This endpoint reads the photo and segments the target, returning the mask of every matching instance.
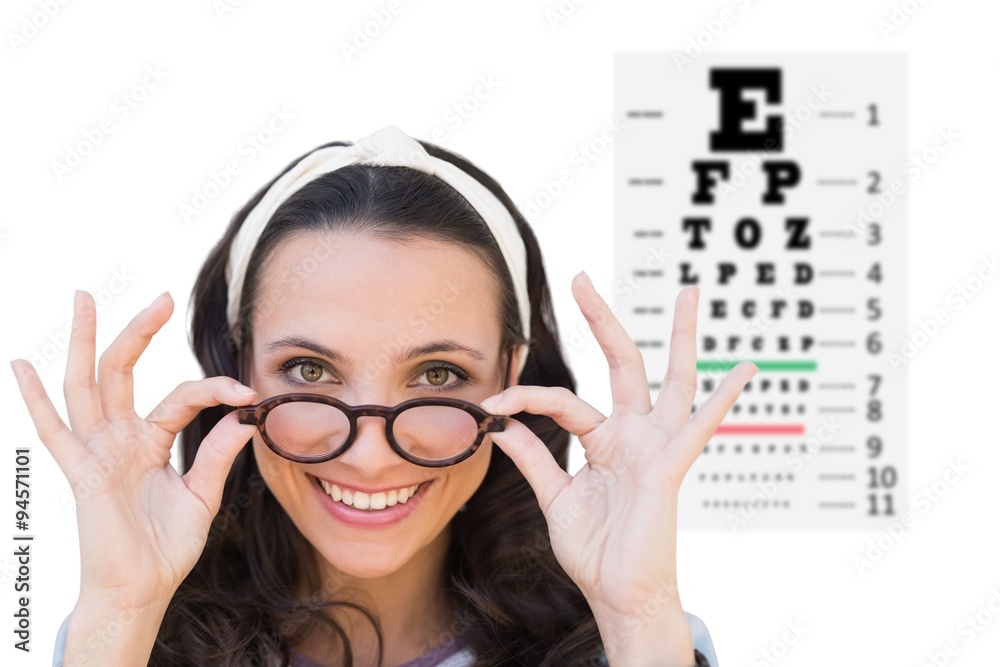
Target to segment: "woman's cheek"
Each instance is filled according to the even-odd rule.
[[[291,473],[290,467],[292,463],[283,459],[275,454],[264,444],[259,435],[255,435],[253,439],[253,451],[261,476],[272,494],[287,511],[286,502],[289,496],[288,490]]]

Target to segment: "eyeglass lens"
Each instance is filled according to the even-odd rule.
[[[420,406],[407,409],[398,414],[390,428],[399,447],[413,456],[429,460],[446,459],[461,453],[470,447],[477,439],[479,428],[476,419],[464,410],[448,406]],[[269,411],[265,425],[266,433],[274,444],[292,454],[309,457],[325,455],[340,448],[350,435],[350,422],[346,415],[335,406],[306,402],[293,402],[280,405]]]

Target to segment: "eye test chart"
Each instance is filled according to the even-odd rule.
[[[699,286],[696,412],[735,364],[748,359],[759,368],[686,477],[681,490],[680,527],[729,530],[879,528],[907,514],[907,365],[902,345],[907,336],[907,58],[903,53],[746,53],[620,52],[615,60],[615,108],[625,127],[615,146],[615,284],[612,307],[643,354],[653,401],[657,399],[667,368],[675,298],[684,285]]]

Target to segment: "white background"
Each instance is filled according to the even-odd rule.
[[[899,540],[878,532],[683,532],[678,545],[683,605],[707,621],[723,665],[767,665],[761,650],[774,648],[785,665],[922,665],[953,640],[958,652],[947,664],[994,665],[1000,652],[1000,614],[985,610],[981,630],[965,634],[965,619],[992,604],[1000,612],[997,415],[997,277],[959,311],[947,300],[950,291],[970,280],[1000,245],[994,208],[998,64],[995,36],[1000,10],[990,2],[907,2],[896,10],[900,28],[885,36],[879,28],[897,5],[879,0],[673,3],[591,0],[554,22],[558,2],[406,1],[365,48],[348,60],[341,48],[389,1],[346,3],[248,1],[221,15],[210,0],[184,3],[70,2],[46,18],[40,1],[10,0],[3,5],[2,216],[0,220],[2,351],[7,359],[51,353],[41,375],[59,406],[73,290],[107,291],[99,319],[99,349],[161,291],[170,290],[178,309],[137,367],[137,410],[143,414],[180,381],[199,375],[185,339],[187,299],[197,268],[233,213],[263,184],[295,157],[325,141],[356,138],[391,123],[422,139],[442,128],[438,143],[467,156],[495,177],[520,205],[535,197],[612,115],[612,55],[618,49],[684,49],[701,32],[708,49],[723,51],[907,51],[910,55],[910,146],[923,148],[947,125],[961,136],[910,193],[910,332],[943,307],[952,317],[910,361],[911,494],[942,479],[951,460],[971,467]],[[79,582],[75,519],[65,478],[39,443],[9,372],[0,381],[5,434],[0,462],[0,539],[0,657],[4,664],[47,665],[56,628],[74,604]],[[578,329],[582,321],[568,289],[571,277],[584,268],[604,294],[613,286],[612,163],[609,151],[532,221],[542,245],[562,327]],[[32,654],[13,650],[13,449],[26,446],[33,451],[31,522],[36,539],[31,572]],[[606,411],[610,404],[606,366],[592,341],[571,352],[581,395]],[[240,160],[241,170],[198,216],[185,223],[179,212],[228,160]],[[105,118],[114,126],[77,169],[59,179],[52,167]],[[250,161],[238,147],[266,126],[275,108],[291,111],[295,119]],[[124,119],[115,100],[142,83],[148,66],[166,75]],[[481,77],[498,84],[457,126],[451,108],[476,93]],[[881,535],[887,548],[876,565],[860,573],[855,563]],[[706,28],[725,8],[736,17],[713,35]],[[800,638],[786,633],[786,623],[807,628]]]

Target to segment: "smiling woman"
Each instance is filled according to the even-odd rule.
[[[373,368],[368,366],[399,333],[408,330],[411,317],[434,300],[447,282],[465,278],[470,284],[490,286],[495,280],[475,254],[454,244],[437,241],[412,242],[378,237],[376,232],[326,232],[339,236],[329,244],[329,257],[287,295],[273,278],[284,274],[319,244],[314,234],[297,234],[281,244],[260,274],[260,299],[275,304],[266,317],[255,312],[246,356],[249,384],[262,398],[302,391],[335,398],[349,405],[374,404],[391,407],[414,398],[445,397],[477,403],[503,389],[506,352],[502,349],[498,299],[486,297],[482,290],[464,290],[412,340],[420,347],[400,354],[405,359]],[[260,436],[254,437],[254,457],[270,489],[298,530],[319,554],[324,576],[372,579],[388,574],[408,580],[433,582],[441,575],[436,560],[415,557],[424,552],[447,553],[449,522],[480,485],[490,464],[491,447],[482,447],[461,464],[438,468],[418,467],[391,449],[385,428],[391,424],[397,443],[410,421],[404,414],[391,422],[379,417],[360,417],[353,445],[333,460],[306,467],[283,458],[267,447]],[[299,430],[295,433],[288,417],[278,432],[286,438],[277,444],[298,452],[335,451],[343,442],[330,442],[329,432],[338,433],[347,417],[330,417],[321,404],[296,403],[285,407],[310,406],[293,414]],[[431,415],[409,430],[424,428],[419,438],[445,448],[454,420],[433,419],[443,407],[423,406]],[[454,455],[474,444],[477,423],[472,418],[472,437]],[[450,622],[450,610],[445,609],[439,621]],[[371,505],[372,497],[384,506],[377,510]],[[369,528],[382,528],[375,540]],[[384,608],[391,599],[374,606]]]
[[[42,439],[72,484],[100,469],[103,486],[78,502],[82,564],[80,600],[62,629],[55,662],[127,665],[396,666],[714,665],[713,647],[700,621],[682,610],[676,586],[676,495],[686,472],[756,369],[740,363],[692,417],[697,290],[685,288],[678,297],[665,390],[653,407],[640,353],[584,273],[573,279],[573,294],[609,362],[614,411],[607,417],[575,395],[575,382],[562,356],[541,255],[532,231],[499,185],[468,161],[389,127],[357,142],[324,145],[294,162],[240,211],[202,268],[193,295],[192,342],[206,379],[181,384],[143,420],[133,410],[131,368],[172,312],[172,300],[163,295],[135,318],[94,365],[94,301],[78,292],[66,380],[69,429],[62,423],[29,363],[13,364],[23,396]],[[567,473],[569,433],[578,435],[588,462],[574,477]],[[122,628],[119,639],[97,652],[88,638],[113,623]],[[182,433],[183,477],[168,464],[175,434]]]

